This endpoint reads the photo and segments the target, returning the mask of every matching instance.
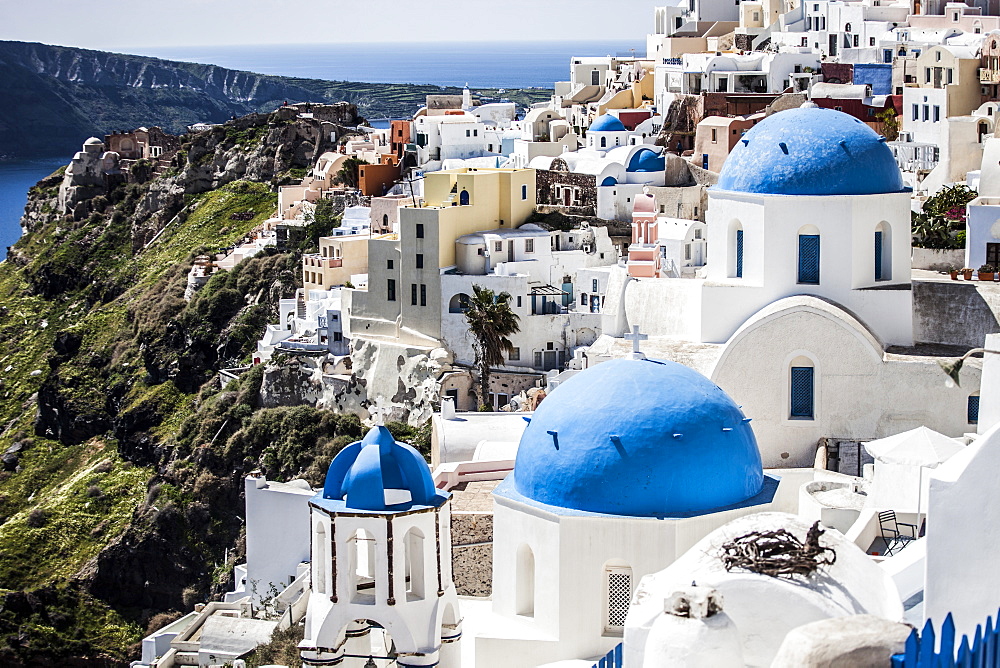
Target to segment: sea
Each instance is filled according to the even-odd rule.
[[[214,64],[222,67],[259,73],[304,78],[375,83],[400,83],[503,88],[552,88],[555,81],[568,80],[571,57],[644,54],[645,46],[641,41],[608,41],[485,42],[308,44],[182,47],[140,47],[116,49],[121,52],[181,61]],[[71,155],[0,163],[0,260],[7,255],[5,250],[20,237],[20,220],[29,187],[61,165],[67,164]]]

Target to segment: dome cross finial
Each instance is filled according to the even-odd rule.
[[[385,405],[384,397],[380,396],[375,400],[375,407],[369,406],[369,413],[374,421],[374,426],[385,426],[385,417],[389,410]]]
[[[644,340],[648,340],[649,336],[644,334],[640,334],[639,327],[637,324],[632,326],[631,334],[626,334],[624,338],[631,340],[633,345],[633,349],[631,357],[638,360],[646,359],[645,354],[640,351],[640,342]]]

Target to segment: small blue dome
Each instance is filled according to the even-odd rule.
[[[614,186],[618,183],[616,179],[612,176],[608,176],[602,181],[601,186],[603,187],[610,186]]]
[[[736,145],[724,163],[715,189],[763,194],[798,195],[856,195],[894,193],[905,190],[900,172],[885,139],[859,120],[839,111],[816,108],[799,108],[776,113],[751,128]]]
[[[606,514],[648,517],[667,517],[702,512],[744,502],[762,491],[764,480],[761,459],[753,431],[738,406],[719,387],[697,372],[678,363],[649,360],[611,360],[587,369],[560,385],[538,406],[521,439],[513,473],[515,491],[527,498],[550,506]]]
[[[648,148],[642,148],[633,155],[627,168],[628,172],[636,173],[657,172],[661,172],[665,170],[665,157]]]
[[[606,132],[623,132],[627,131],[622,122],[615,116],[608,114],[604,114],[596,119],[589,127],[589,131]]]
[[[335,456],[329,467],[322,495],[324,499],[342,500],[347,508],[372,511],[403,510],[415,505],[432,505],[436,503],[436,491],[429,468],[422,456],[410,445],[396,441],[386,427],[378,426],[371,429],[362,440],[347,446]]]

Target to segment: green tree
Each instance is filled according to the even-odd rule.
[[[475,363],[480,373],[480,404],[488,407],[490,368],[503,364],[505,353],[509,353],[514,346],[508,337],[520,331],[519,326],[519,317],[510,308],[511,295],[505,291],[495,295],[492,290],[473,284],[474,297],[470,300],[466,318],[473,341],[475,356]]]
[[[888,141],[897,141],[899,133],[899,122],[895,110],[887,107],[885,110],[876,114],[876,118],[883,124],[883,134]]]
[[[350,157],[344,161],[341,168],[338,172],[338,179],[346,185],[352,188],[357,188],[359,181],[359,166],[370,164],[360,158]]]
[[[964,248],[964,238],[959,240],[958,233],[964,231],[966,220],[966,205],[979,195],[976,191],[963,184],[943,188],[936,194],[925,201],[920,212],[913,212],[911,220],[914,246],[926,248]]]

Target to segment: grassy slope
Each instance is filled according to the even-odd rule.
[[[34,416],[31,399],[48,373],[56,331],[74,331],[84,337],[81,350],[93,355],[105,353],[125,355],[114,368],[131,387],[128,406],[152,400],[171,415],[156,431],[166,436],[192,412],[191,401],[169,382],[150,387],[144,384],[141,360],[129,361],[129,306],[149,293],[171,271],[187,260],[194,248],[225,246],[238,240],[272,213],[277,200],[268,187],[260,184],[234,185],[190,198],[193,211],[187,220],[171,225],[147,251],[131,257],[128,234],[109,225],[96,246],[82,247],[88,225],[72,230],[60,219],[27,234],[17,246],[35,261],[25,269],[8,262],[0,263],[0,307],[7,317],[0,319],[0,368],[5,369],[0,390],[0,453],[14,442],[29,444],[21,454],[19,471],[0,473],[0,516],[7,519],[0,527],[0,590],[37,588],[52,582],[66,582],[127,526],[133,511],[145,499],[152,470],[121,460],[113,439],[101,436],[72,447],[32,435]],[[131,286],[123,295],[105,304],[89,305],[81,294],[50,300],[31,294],[26,274],[40,263],[54,260],[72,262],[70,256],[89,251],[98,259],[107,277]],[[139,628],[93,601],[86,616],[92,626],[89,637],[99,645],[122,651],[138,638]],[[89,363],[62,365],[60,372],[83,403],[103,403],[102,383]],[[254,212],[252,220],[231,220],[231,213]]]

